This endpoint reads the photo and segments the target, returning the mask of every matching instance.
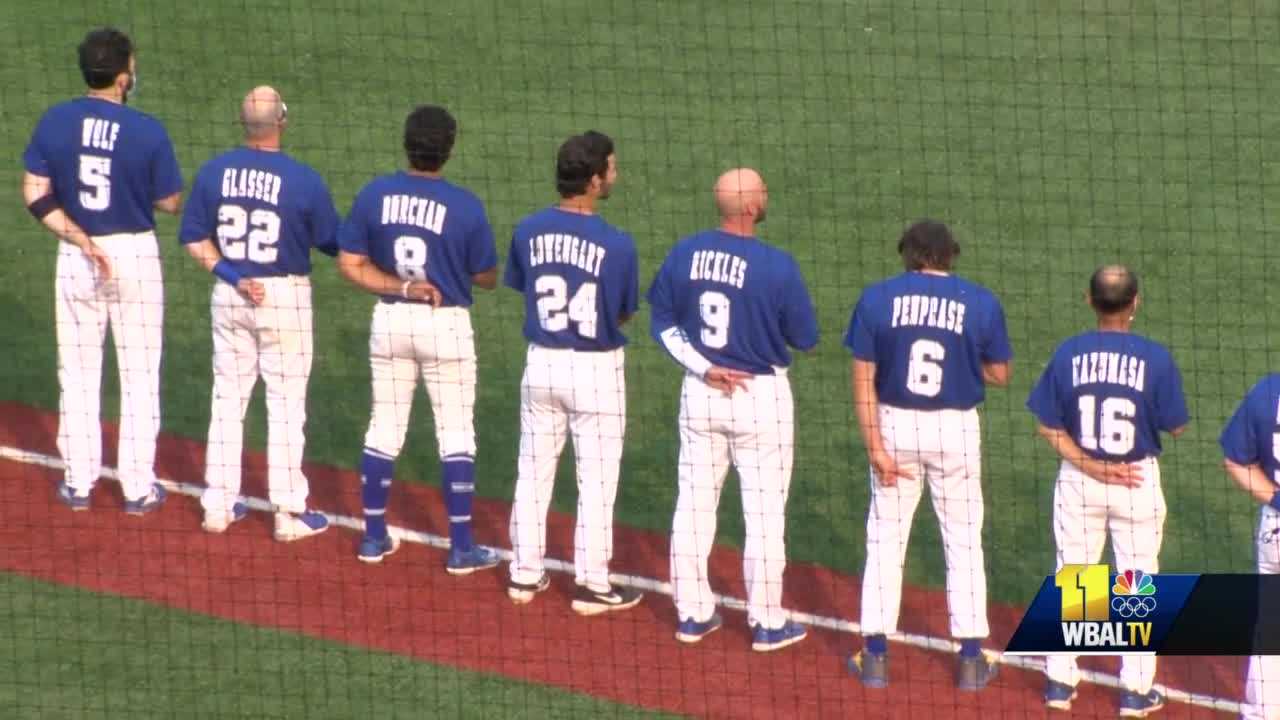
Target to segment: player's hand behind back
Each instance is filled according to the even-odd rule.
[[[706,371],[703,379],[706,384],[720,391],[726,395],[731,395],[737,388],[747,393],[748,389],[747,381],[753,376],[749,373],[719,366],[713,366]]]
[[[869,461],[875,473],[877,482],[884,487],[896,487],[899,478],[911,480],[912,476],[898,465],[892,456],[884,448],[870,452]]]
[[[110,259],[106,251],[91,240],[88,240],[81,248],[94,267],[100,281],[109,280],[112,276],[112,268]]]
[[[1095,460],[1083,469],[1086,474],[1098,481],[1105,484],[1133,488],[1141,486],[1144,480],[1141,467],[1137,464],[1120,462],[1111,462],[1099,460]]]
[[[404,296],[408,299],[418,301],[425,301],[434,307],[439,307],[443,301],[443,296],[439,289],[431,283],[426,281],[414,281],[406,285],[404,292]]]
[[[265,299],[265,286],[260,282],[251,278],[242,278],[237,285],[237,289],[241,294],[252,302],[256,306],[261,306]]]

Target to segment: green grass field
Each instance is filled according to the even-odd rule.
[[[1022,403],[1054,344],[1092,322],[1081,298],[1088,272],[1105,260],[1132,263],[1146,283],[1138,330],[1170,345],[1182,366],[1194,418],[1190,433],[1170,447],[1163,464],[1169,512],[1163,570],[1241,570],[1250,568],[1252,509],[1218,470],[1217,432],[1245,389],[1273,364],[1269,351],[1277,322],[1268,281],[1280,204],[1269,199],[1280,182],[1277,88],[1267,73],[1280,64],[1276,14],[1251,0],[897,2],[572,1],[421,3],[407,0],[272,2],[187,5],[147,0],[103,0],[32,10],[14,1],[0,5],[0,32],[14,40],[0,50],[0,145],[7,149],[13,191],[0,194],[0,253],[5,259],[0,336],[8,338],[0,397],[57,408],[52,318],[53,241],[26,216],[18,201],[19,153],[43,107],[81,91],[73,48],[89,24],[111,22],[130,30],[140,48],[137,105],[167,122],[188,178],[202,161],[237,142],[236,106],[247,87],[268,81],[281,89],[290,107],[289,149],[327,176],[341,207],[372,176],[398,167],[402,117],[417,102],[443,102],[461,119],[461,137],[448,173],[483,196],[500,239],[520,216],[553,201],[552,154],[565,135],[595,126],[618,141],[621,181],[604,214],[637,237],[645,285],[677,237],[714,223],[709,184],[727,166],[755,165],[771,185],[771,213],[762,235],[798,256],[818,305],[824,341],[792,374],[801,423],[790,514],[790,557],[856,573],[862,568],[867,478],[850,406],[843,330],[860,287],[898,269],[893,245],[904,223],[925,214],[950,222],[965,244],[960,272],[991,287],[1005,302],[1016,354],[1013,387],[992,392],[985,411],[986,542],[993,600],[1024,603],[1052,564],[1050,497],[1055,464]],[[358,457],[368,413],[367,329],[372,299],[346,287],[328,262],[316,270],[316,361],[311,383],[308,455],[312,459],[350,467]],[[643,312],[628,356],[630,425],[618,519],[658,531],[668,529],[675,488],[677,368],[649,341]],[[509,499],[514,481],[519,377],[523,359],[519,297],[503,289],[480,297],[474,309],[481,369],[478,416],[481,494]],[[166,218],[165,430],[201,439],[206,431],[210,385],[209,278],[177,249],[175,222]],[[922,506],[910,552],[908,581],[939,586],[944,566],[931,513]],[[421,400],[398,475],[432,483],[437,474],[427,405]],[[731,485],[721,512],[722,541],[740,543],[741,521]],[[253,447],[263,446],[263,409],[255,403],[249,423]],[[565,482],[555,506],[573,509],[573,487]]]
[[[256,628],[157,607],[145,602],[91,593],[0,573],[0,609],[30,621],[16,625],[0,654],[0,702],[7,718],[39,718],[46,720],[105,718],[252,718],[453,717],[470,719],[572,717],[646,718],[663,716],[551,688],[309,638],[292,633]],[[479,696],[484,702],[465,701]]]

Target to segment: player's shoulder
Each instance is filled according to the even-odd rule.
[[[465,186],[441,177],[438,181],[438,192],[444,197],[440,198],[446,201],[452,211],[454,206],[469,212],[484,213],[484,202],[477,193]]]
[[[1246,402],[1250,401],[1271,408],[1280,398],[1280,372],[1272,372],[1259,379],[1249,390],[1246,397]]]

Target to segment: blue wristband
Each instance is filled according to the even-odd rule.
[[[212,269],[212,274],[227,283],[233,287],[237,287],[239,283],[243,278],[230,262],[225,259],[221,259],[216,263]]]
[[[1271,498],[1268,504],[1270,507],[1280,512],[1280,491],[1277,491]]]

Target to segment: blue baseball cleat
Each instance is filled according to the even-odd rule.
[[[697,643],[724,626],[722,618],[718,613],[713,613],[708,620],[702,621],[695,621],[691,617],[680,622],[674,635],[678,641],[689,644]]]
[[[1130,717],[1143,718],[1163,708],[1165,704],[1165,697],[1154,688],[1144,695],[1127,691],[1123,693],[1120,702],[1119,713],[1120,717]]]
[[[274,535],[276,540],[282,542],[291,542],[315,535],[325,531],[329,526],[329,521],[322,513],[312,510],[307,510],[299,514],[287,513],[276,513]]]
[[[154,484],[147,495],[135,500],[127,500],[124,504],[124,512],[130,515],[139,516],[145,515],[159,508],[164,502],[167,496],[167,491],[158,484]]]
[[[90,509],[91,499],[89,494],[78,495],[64,482],[57,487],[56,498],[65,505],[77,512],[86,511]]]
[[[496,567],[500,561],[497,553],[490,549],[475,544],[470,550],[462,551],[455,548],[450,549],[446,565],[447,573],[454,575],[465,575]]]
[[[205,531],[212,533],[223,533],[233,524],[247,517],[249,511],[247,505],[243,502],[235,502],[229,512],[224,513],[206,512],[203,520],[202,527]]]
[[[801,624],[788,620],[784,625],[776,629],[768,629],[758,625],[752,627],[753,637],[752,650],[759,652],[769,652],[779,650],[799,642],[807,636],[807,629]]]
[[[372,564],[380,563],[385,558],[397,551],[400,545],[399,540],[389,535],[379,538],[373,538],[366,535],[361,541],[357,556],[360,561]]]
[[[864,687],[878,689],[887,687],[889,683],[888,664],[888,653],[874,653],[864,649],[857,653],[850,655],[846,663],[849,673],[859,678]]]
[[[978,691],[984,689],[997,674],[999,666],[996,662],[996,655],[980,652],[977,656],[971,657],[960,656],[958,660],[957,673],[957,689],[964,691]]]
[[[1049,679],[1044,694],[1044,702],[1046,707],[1054,710],[1071,711],[1072,701],[1079,695],[1075,687]]]

